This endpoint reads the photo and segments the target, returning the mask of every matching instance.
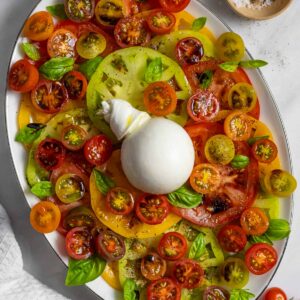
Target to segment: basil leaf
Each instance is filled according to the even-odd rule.
[[[65,74],[73,69],[74,64],[74,60],[73,58],[61,57],[54,57],[56,58],[52,58],[43,64],[39,69],[40,73],[45,77],[50,80],[60,80],[63,76]]]
[[[198,31],[204,27],[206,23],[207,19],[206,17],[202,17],[195,19],[192,24],[192,30],[194,31]]]
[[[235,155],[231,162],[232,163],[230,163],[233,168],[240,169],[244,168],[248,165],[250,161],[248,156],[240,155]]]
[[[271,219],[269,223],[269,227],[266,233],[267,236],[273,241],[281,240],[289,236],[291,229],[290,230],[290,225],[288,221],[283,219]]]
[[[49,181],[40,181],[32,186],[31,191],[33,194],[42,199],[53,195],[54,193],[54,188],[53,184]]]
[[[249,239],[248,239],[251,244],[260,243],[264,243],[268,244],[273,245],[272,241],[271,240],[266,233],[264,234],[259,236],[255,236],[255,235],[249,237]]]
[[[232,289],[230,293],[230,300],[248,300],[255,297],[255,295],[248,290],[242,289]]]
[[[190,189],[185,186],[180,187],[180,188],[173,192],[168,194],[168,199],[171,204],[176,207],[185,208],[192,208],[197,207],[201,202],[202,204],[202,195]]]
[[[123,290],[123,296],[124,300],[135,300],[136,298],[136,293],[135,291],[137,287],[135,281],[132,279],[126,279],[124,283]]]
[[[22,44],[22,48],[25,53],[30,59],[34,61],[38,61],[41,58],[39,50],[35,45],[27,42],[23,43]]]
[[[80,65],[79,67],[79,71],[83,73],[86,76],[88,80],[90,80],[92,76],[95,72],[97,68],[103,59],[102,57],[98,56],[92,59],[88,60]]]
[[[65,9],[64,4],[58,4],[51,6],[47,6],[46,8],[47,10],[52,16],[57,17],[61,19],[66,19],[68,18],[65,12]]]
[[[242,61],[239,63],[239,67],[240,66],[244,68],[259,68],[264,66],[268,64],[266,61],[260,60],[245,60],[247,61]]]
[[[115,182],[109,177],[96,169],[94,169],[93,172],[96,181],[96,185],[99,191],[104,195],[106,195],[109,190],[115,186]]]
[[[219,64],[219,67],[224,70],[228,72],[235,72],[237,69],[239,65],[239,62],[227,62]]]
[[[212,81],[213,76],[213,72],[210,70],[208,70],[204,72],[199,76],[200,87],[205,90],[209,87]]]
[[[148,83],[151,83],[160,80],[162,75],[163,69],[162,61],[161,58],[155,58],[149,63],[146,69],[144,77],[145,77],[145,81]]]
[[[15,138],[15,141],[26,144],[30,144],[36,140],[41,134],[43,129],[47,125],[36,123],[30,123],[18,131],[18,132]]]
[[[205,250],[205,243],[204,234],[201,232],[200,232],[195,239],[192,244],[189,251],[189,255],[188,255],[190,259],[194,259],[196,260],[200,259],[200,257],[204,254]]]
[[[106,261],[101,258],[97,256],[93,256],[84,260],[75,260],[69,257],[69,262],[67,275],[65,281],[65,286],[75,286],[82,285],[95,279],[101,275],[104,270],[106,265]]]
[[[252,146],[255,142],[259,140],[268,139],[269,137],[269,135],[264,135],[266,136],[262,136],[252,137],[247,140],[249,141],[247,141],[250,146]]]

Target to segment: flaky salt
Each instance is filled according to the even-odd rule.
[[[260,9],[263,7],[269,6],[273,4],[276,0],[233,0],[234,4],[238,7],[244,7],[256,9]]]

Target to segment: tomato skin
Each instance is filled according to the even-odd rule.
[[[150,283],[147,288],[147,300],[180,300],[181,296],[181,292],[179,286],[170,278],[165,277],[163,278]]]
[[[287,300],[287,297],[284,291],[281,289],[277,287],[272,287],[274,288],[269,288],[266,292],[264,296],[264,300]]]
[[[251,273],[255,274],[256,275],[261,275],[266,273],[272,269],[275,265],[277,263],[278,257],[276,250],[270,245],[263,243],[257,243],[250,247],[247,251],[245,255],[245,260],[247,267]]]
[[[276,159],[278,152],[276,144],[272,141],[268,139],[262,139],[264,140],[259,140],[254,143],[252,147],[252,153],[253,155],[259,162],[264,163],[270,163]]]
[[[177,42],[176,47],[176,56],[177,60],[181,66],[193,65],[194,64],[199,63],[202,58],[204,54],[204,49],[202,44],[198,39],[190,37],[181,40]]]
[[[216,286],[210,286],[205,288],[203,296],[203,300],[228,300],[230,299],[230,295],[229,292],[222,287]]]
[[[143,258],[141,264],[141,272],[143,276],[147,279],[152,281],[157,280],[163,277],[166,271],[167,267],[166,261],[162,258],[156,253],[154,252],[150,252],[144,257]]]
[[[61,139],[62,143],[67,149],[72,151],[76,151],[82,148],[84,145],[87,138],[87,132],[81,127],[77,125],[71,125],[64,127],[61,134]]]
[[[164,10],[158,9],[156,10],[155,10],[148,16],[146,20],[149,27],[152,32],[156,34],[165,34],[170,32],[174,26],[176,22],[176,17],[171,13]]]
[[[39,73],[36,67],[31,64],[25,59],[21,59],[12,65],[9,72],[8,78],[8,82],[10,89],[15,90],[13,91],[24,93],[29,92],[34,89],[34,88],[37,84],[39,80]]]
[[[159,0],[161,7],[170,12],[179,12],[183,10],[187,7],[190,2],[190,0],[178,0],[180,1],[172,0]]]
[[[63,81],[65,87],[67,91],[69,99],[78,100],[82,99],[85,96],[87,87],[87,80],[85,76],[80,72],[76,71],[71,71],[64,76]]]
[[[128,215],[134,208],[134,199],[132,193],[125,189],[123,188],[118,187],[110,189],[106,196],[106,206],[108,210],[117,215]]]
[[[65,11],[69,19],[75,22],[84,22],[89,20],[93,17],[94,13],[95,5],[95,1],[93,0],[65,0],[64,4],[65,6]]]

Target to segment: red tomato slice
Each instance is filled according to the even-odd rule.
[[[179,287],[172,279],[168,278],[162,278],[149,284],[147,288],[147,300],[180,300],[181,296],[181,292]]]
[[[106,198],[106,205],[108,210],[117,215],[128,215],[134,208],[134,199],[132,193],[125,189],[120,187],[115,187],[117,188],[113,188],[107,193]]]
[[[198,39],[190,37],[179,40],[176,46],[176,57],[179,64],[183,66],[192,65],[200,62],[204,54],[204,49],[202,44]]]
[[[77,71],[71,71],[65,75],[63,79],[63,83],[67,91],[69,99],[77,100],[81,99],[85,96],[87,87],[87,81],[84,75],[81,73]]]
[[[144,257],[143,258],[141,264],[141,272],[144,277],[149,280],[154,281],[152,280],[157,280],[163,277],[167,269],[167,265],[165,260],[158,255],[158,254],[154,252],[150,252]]]
[[[146,20],[149,27],[152,32],[158,34],[165,34],[170,32],[174,26],[176,21],[176,17],[171,13],[164,10],[158,9],[160,10],[155,10],[148,16]]]
[[[187,7],[190,2],[190,0],[159,0],[161,7],[168,11],[173,12],[179,12],[183,10]]]

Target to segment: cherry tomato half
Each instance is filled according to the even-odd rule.
[[[40,166],[49,171],[51,171],[57,168],[62,164],[64,160],[66,155],[66,151],[64,147],[61,142],[55,139],[51,138],[47,138],[42,141],[39,144],[36,150],[35,155],[35,159]]]
[[[236,253],[242,251],[246,245],[247,243],[247,237],[242,228],[236,225],[224,225],[226,226],[222,227],[218,234],[218,240],[223,250],[227,251],[228,252],[232,252]]]
[[[117,215],[126,215],[130,213],[134,208],[134,200],[133,196],[129,191],[125,189],[120,187],[118,187],[110,189],[106,196],[106,206],[108,210]]]
[[[222,287],[216,286],[208,286],[210,287],[206,287],[203,294],[203,300],[229,300],[230,298],[230,294],[227,290]]]
[[[187,250],[187,242],[185,237],[181,234],[177,232],[169,232],[165,234],[164,235],[161,239],[158,246],[158,252],[161,257],[167,260],[174,261],[172,260],[177,260],[183,257],[185,254]]]
[[[250,247],[247,251],[245,255],[245,260],[247,267],[251,273],[252,273],[256,275],[261,275],[266,273],[274,267],[277,262],[278,256],[276,251],[272,246],[265,243],[257,243]]]
[[[165,34],[170,32],[174,26],[176,21],[176,17],[171,13],[164,10],[154,10],[147,18],[147,23],[150,29],[153,33],[160,34]]]
[[[98,136],[94,136],[88,140],[85,144],[84,149],[84,155],[87,161],[93,165],[99,166],[106,162],[110,157],[112,153],[112,143],[108,137],[104,135],[96,135]]]
[[[255,142],[252,147],[252,153],[255,158],[258,161],[262,163],[270,163],[274,160],[276,159],[278,152],[276,144],[272,141],[268,139],[263,139]]]
[[[181,292],[179,287],[172,279],[168,278],[164,278],[160,279],[153,282],[148,285],[147,290],[147,300],[180,300],[181,296]]]
[[[76,100],[82,99],[85,96],[87,87],[87,81],[85,76],[81,73],[77,71],[71,71],[65,75],[63,79],[63,83],[67,91],[69,99]]]
[[[75,227],[68,232],[65,239],[66,247],[67,252],[70,257],[76,260],[81,260],[86,259],[92,256],[94,252],[94,244],[93,237],[88,228],[86,227]]]
[[[277,287],[272,287],[274,288],[269,288],[266,292],[264,296],[264,300],[287,300],[287,297],[284,291],[281,289]]]
[[[163,277],[166,271],[167,267],[166,261],[162,258],[156,253],[154,252],[150,252],[144,257],[143,258],[141,264],[141,272],[144,277],[149,280],[154,281],[152,280],[157,280]]]
[[[68,149],[72,151],[76,151],[82,148],[84,145],[86,141],[87,137],[87,132],[81,127],[77,125],[70,125],[65,127],[64,127],[61,134],[61,140],[63,145]]]
[[[51,202],[47,201],[41,201],[32,207],[30,214],[30,222],[33,228],[37,231],[41,233],[48,233],[53,231],[57,229],[59,225],[61,217],[61,213],[58,207],[58,206]]]
[[[173,112],[176,108],[177,102],[177,98],[175,90],[171,86],[171,85],[165,82],[161,81],[150,83],[144,92],[144,104],[148,112],[154,115],[159,116],[165,116]]]
[[[194,64],[199,63],[202,58],[204,54],[204,49],[202,44],[198,39],[190,37],[187,37],[177,42],[176,47],[176,58],[180,65],[185,66]]]
[[[36,67],[31,64],[25,59],[21,59],[12,65],[9,72],[8,79],[9,88],[15,91],[24,93],[29,92],[34,89],[34,88],[37,84],[39,80],[39,73]]]
[[[179,12],[183,10],[187,7],[190,2],[190,0],[159,0],[159,2],[162,8],[170,12]]]
[[[66,216],[63,221],[63,227],[67,230],[69,230],[76,227],[86,227],[90,229],[94,228],[96,225],[96,218],[92,210],[85,206],[80,206],[70,210]]]
[[[75,22],[84,22],[89,20],[93,17],[94,13],[95,4],[95,0],[65,0],[65,11],[69,19]]]
[[[168,201],[165,196],[160,195],[144,194],[137,200],[135,211],[136,209],[136,214],[140,221],[144,223],[153,225],[162,223],[167,216],[169,212],[169,205]]]

